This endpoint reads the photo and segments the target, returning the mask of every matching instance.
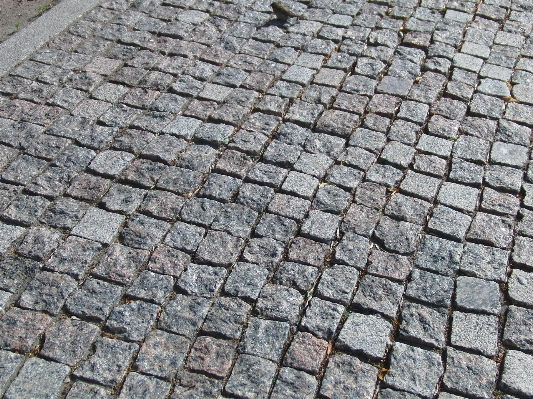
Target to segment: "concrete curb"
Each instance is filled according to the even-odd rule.
[[[58,4],[27,26],[7,39],[7,40],[0,44],[0,77],[6,75],[11,69],[31,55],[51,38],[61,32],[77,18],[97,5],[101,0],[64,0]]]

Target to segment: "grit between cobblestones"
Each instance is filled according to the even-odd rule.
[[[171,398],[271,398],[374,399],[533,398],[533,156],[530,150],[533,124],[533,3],[529,0],[251,0],[105,0],[82,16],[0,79],[0,396],[7,398]]]

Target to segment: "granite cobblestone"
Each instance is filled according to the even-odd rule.
[[[0,396],[7,398],[37,397],[306,398],[533,398],[532,370],[533,280],[533,173],[531,149],[533,60],[531,6],[524,0],[442,1],[298,1],[108,0],[101,2],[0,79],[0,363]]]

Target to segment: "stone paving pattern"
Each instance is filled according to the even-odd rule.
[[[533,165],[530,150],[533,118],[533,3],[528,0],[470,0],[282,1],[271,5],[271,0],[110,0],[93,9],[0,81],[0,394],[5,398],[377,398],[533,398]]]

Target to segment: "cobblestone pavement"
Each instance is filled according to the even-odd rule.
[[[93,9],[0,81],[0,394],[5,398],[378,398],[533,398],[533,169],[530,151],[533,115],[533,3],[529,0],[404,0],[352,1],[318,0],[270,4],[272,0],[110,0]]]

